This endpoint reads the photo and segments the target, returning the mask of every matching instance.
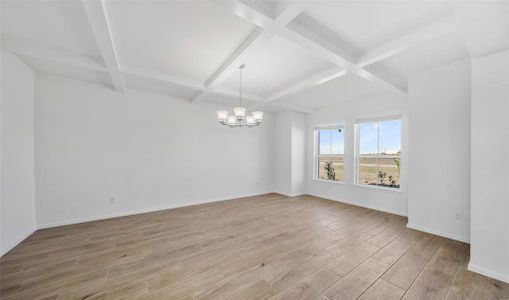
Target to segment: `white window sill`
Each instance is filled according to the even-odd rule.
[[[346,183],[345,182],[335,181],[330,180],[318,179],[314,178],[313,181],[328,183],[335,184],[346,185]]]
[[[371,185],[364,185],[358,184],[354,184],[352,185],[357,187],[371,189],[377,190],[394,192],[403,193],[404,191],[403,189],[399,188],[393,188],[383,187]]]
[[[385,191],[401,193],[404,193],[404,190],[400,188],[392,188],[384,187],[369,185],[353,184],[349,184],[345,182],[333,181],[313,178],[312,180],[314,181],[326,183],[331,184],[337,184],[346,186],[347,185],[362,188],[372,189],[374,190]]]

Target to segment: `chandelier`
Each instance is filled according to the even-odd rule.
[[[252,112],[252,115],[246,115],[246,108],[242,106],[242,71],[245,67],[244,63],[239,66],[239,106],[233,108],[234,114],[229,116],[229,111],[217,111],[217,118],[220,124],[232,128],[252,127],[257,126],[262,123],[263,119],[263,111],[256,111]]]

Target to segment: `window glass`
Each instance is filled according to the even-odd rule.
[[[317,150],[315,156],[315,178],[323,180],[328,180],[342,182],[344,181],[345,174],[344,169],[344,133],[343,126],[338,125],[334,126],[327,125],[322,128],[315,129],[316,135]]]
[[[367,155],[374,154],[378,154],[378,122],[368,122],[364,123],[360,123],[358,129],[359,127],[359,138],[360,154]]]
[[[378,161],[378,185],[380,186],[394,188],[399,188],[400,184],[400,175],[399,164],[400,158],[379,158]]]
[[[360,158],[359,161],[359,176],[358,183],[362,185],[375,185],[375,187],[378,183],[378,179],[377,176],[378,170],[377,159],[375,158]]]
[[[318,163],[318,173],[319,179],[328,180],[332,180],[342,182],[344,181],[344,158],[341,156],[334,156],[332,157],[320,157]]]
[[[389,120],[387,121],[383,121],[379,123],[379,150],[380,154],[386,154],[393,155],[401,153],[401,120]]]
[[[401,119],[394,119],[390,120],[382,120],[357,123],[358,137],[358,149],[356,154],[357,166],[357,184],[364,185],[378,186],[386,188],[400,188],[401,139]]]
[[[318,130],[319,142],[319,154],[344,154],[344,130],[337,128],[339,129],[322,129]]]

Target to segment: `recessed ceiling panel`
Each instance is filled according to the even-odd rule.
[[[59,63],[52,60],[37,59],[29,57],[21,56],[20,57],[29,67],[38,72],[67,77],[71,78],[85,81],[107,86],[113,89],[111,79],[108,73],[99,71],[91,70],[75,67],[68,65]]]
[[[239,101],[238,97],[232,96],[223,95],[223,94],[214,93],[207,96],[206,101],[209,102],[224,105],[227,110],[231,110],[234,106],[238,106],[239,105]],[[248,107],[252,105],[259,104],[260,102],[255,101],[247,99],[243,99],[243,101],[242,105]]]
[[[190,100],[191,98],[197,91],[192,89],[186,88],[167,82],[159,80],[128,74],[124,74],[124,78],[127,89],[135,89],[154,92],[155,93],[172,96],[186,100]]]
[[[384,43],[395,39],[411,31],[428,24],[439,18],[447,15],[451,13],[450,9],[446,1],[313,1],[307,6],[306,13],[336,33],[340,38],[354,47],[366,52]]]
[[[315,108],[320,108],[339,103],[340,102],[349,100],[372,94],[386,92],[383,88],[372,82],[359,77],[359,76],[349,73],[326,83],[279,101]]]
[[[250,24],[219,7],[206,1],[109,1],[107,5],[107,10],[110,17],[112,29],[118,51],[120,64],[138,67],[198,81],[205,82],[236,48],[254,27]]]
[[[21,39],[28,40],[78,53],[96,57],[100,57],[100,53],[83,7],[80,1],[0,1],[1,13],[1,32],[6,35]]]
[[[332,67],[332,64],[322,59],[309,54],[306,50],[278,36],[274,36],[259,48],[247,55],[245,61],[246,67],[243,74],[243,85],[246,91],[261,96],[267,96],[278,91],[318,73]],[[223,84],[223,86],[237,90],[239,83],[239,74],[235,71]]]
[[[387,68],[399,75],[407,79],[411,75],[427,69],[440,66],[461,59],[467,59],[469,54],[462,37],[460,33],[453,33],[442,37],[423,45],[418,46],[400,54],[382,61],[366,68],[366,69],[375,71],[380,66]]]

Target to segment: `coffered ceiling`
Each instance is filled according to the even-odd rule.
[[[248,105],[268,110],[291,109],[307,112],[339,102],[354,99],[364,95],[385,92],[406,93],[408,77],[425,69],[454,61],[509,48],[509,1],[503,1],[283,1],[132,1],[85,0],[81,1],[1,1],[1,48],[16,54],[36,71],[70,77],[104,85],[121,92],[130,89],[138,89],[172,96],[195,103],[212,102],[231,105],[236,102],[238,91],[238,66],[245,62],[244,87]]]

